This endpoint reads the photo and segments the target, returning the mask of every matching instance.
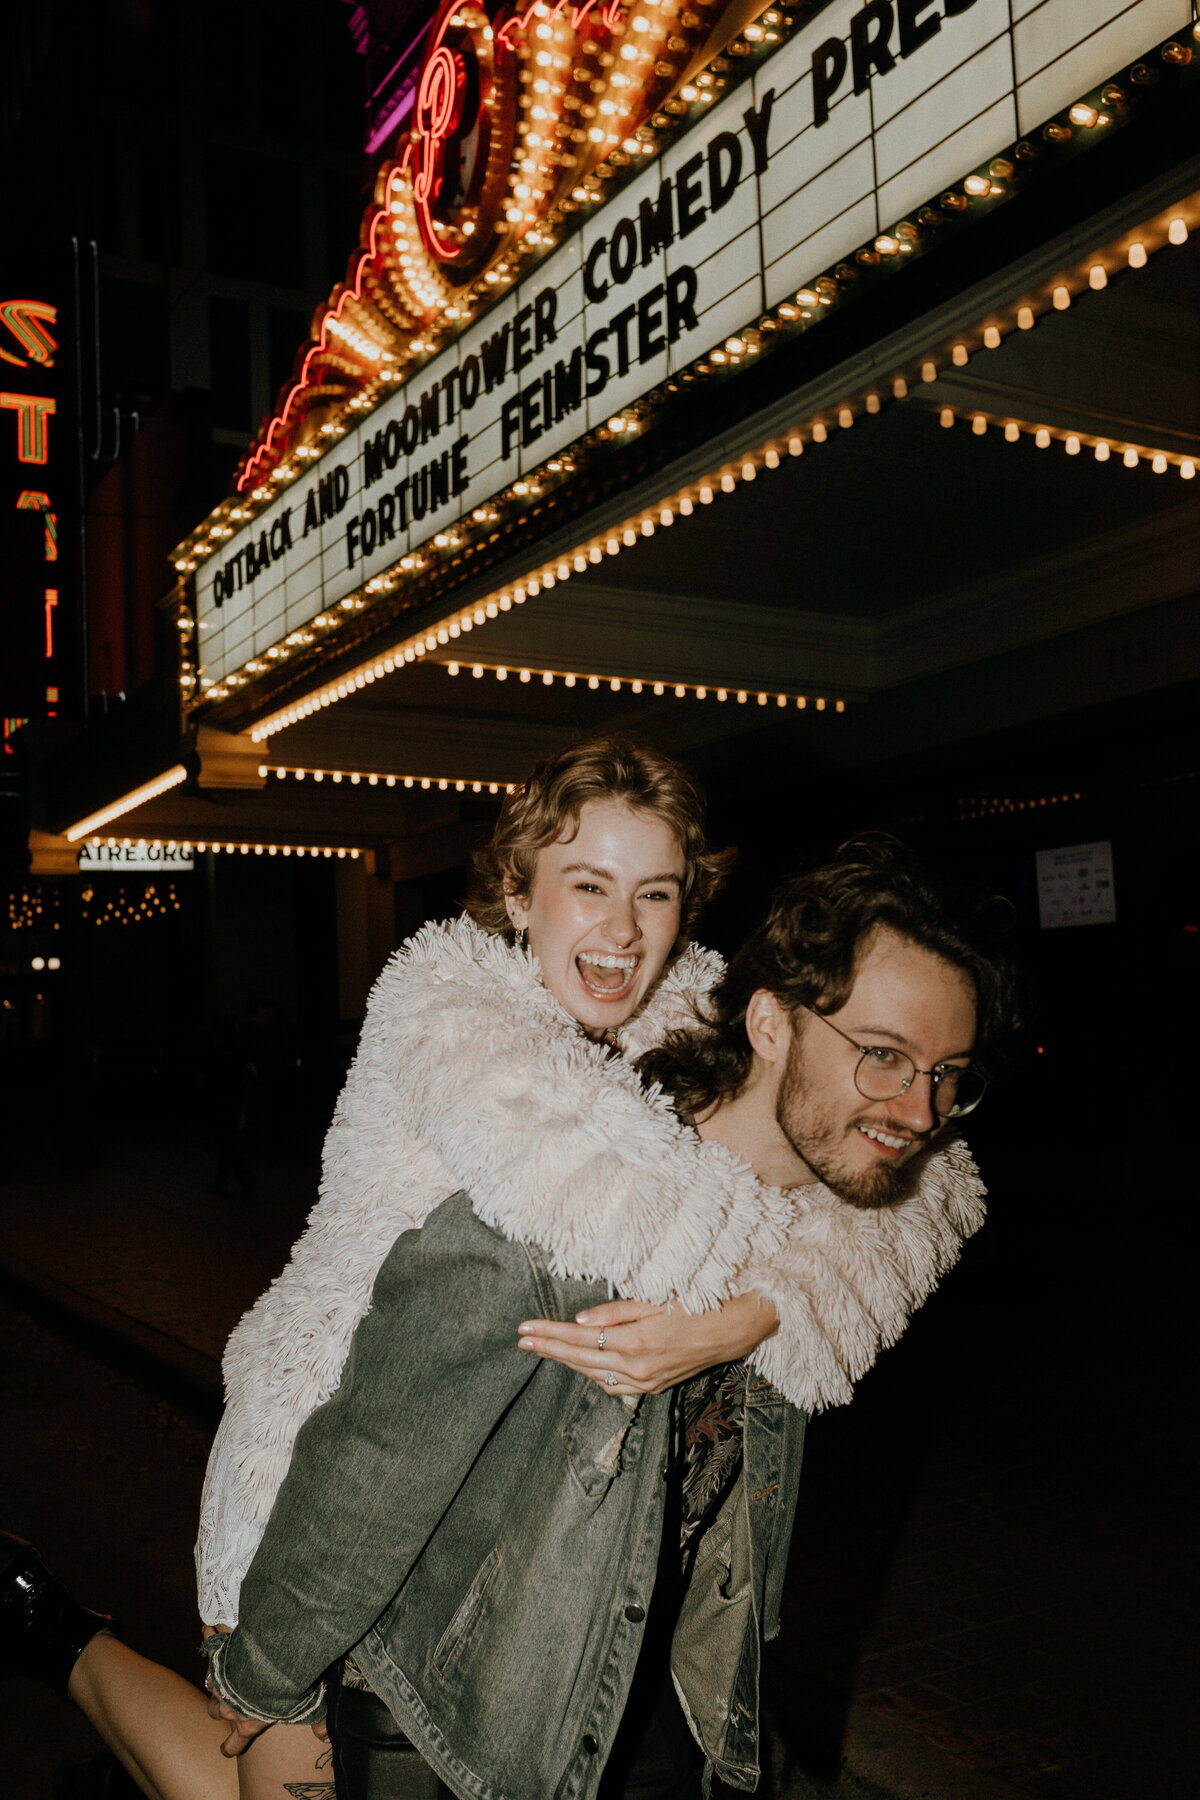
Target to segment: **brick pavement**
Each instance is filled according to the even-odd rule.
[[[1169,1351],[1126,1305],[1118,1333],[1089,1331],[1102,1272],[1084,1270],[1076,1293],[1049,1267],[1014,1287],[1012,1269],[981,1256],[957,1273],[862,1386],[854,1405],[812,1426],[781,1636],[765,1656],[764,1693],[778,1734],[784,1792],[967,1797],[1020,1793],[1032,1800],[1183,1800],[1196,1790],[1184,1728],[1191,1695],[1183,1690],[1186,1547],[1182,1480],[1183,1418],[1166,1378],[1147,1383],[1145,1363],[1169,1369]],[[72,1170],[18,1157],[0,1230],[0,1264],[106,1308],[186,1344],[212,1367],[230,1325],[278,1266],[314,1192],[315,1141],[260,1159],[260,1187],[249,1204],[209,1195],[205,1142],[172,1124],[133,1133],[111,1121],[89,1166]],[[1144,1362],[1126,1354],[1135,1335]]]

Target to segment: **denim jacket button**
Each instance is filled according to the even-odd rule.
[[[625,1618],[632,1623],[641,1623],[645,1617],[645,1610],[639,1603],[632,1603],[625,1608]]]
[[[599,1751],[599,1742],[595,1735],[591,1733],[587,1733],[583,1738],[582,1743],[583,1749],[590,1755],[596,1755]]]

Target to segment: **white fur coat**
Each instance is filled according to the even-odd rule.
[[[752,1361],[791,1401],[810,1412],[845,1402],[881,1347],[891,1345],[983,1218],[983,1188],[965,1145],[952,1138],[918,1161],[903,1199],[882,1213],[848,1207],[819,1184],[786,1193],[763,1186],[731,1152],[679,1125],[665,1096],[644,1090],[628,1061],[694,1018],[693,1005],[716,981],[722,965],[714,954],[691,947],[668,969],[642,1014],[622,1032],[622,1058],[589,1041],[540,981],[536,960],[464,920],[426,927],[391,959],[373,990],[359,1048],[326,1140],[320,1199],[283,1272],[234,1330],[224,1360],[227,1405],[205,1479],[197,1557],[201,1616],[209,1623],[235,1624],[238,1593],[305,1418],[335,1390],[379,1268],[399,1233],[420,1224],[445,1197],[466,1188],[478,1215],[509,1238],[539,1243],[561,1275],[600,1280],[622,1296],[703,1309],[735,1292],[756,1291],[774,1301],[781,1324]]]

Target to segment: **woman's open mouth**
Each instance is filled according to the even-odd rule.
[[[635,954],[622,955],[594,952],[581,952],[575,959],[580,978],[590,994],[601,1001],[614,1002],[627,998],[634,984],[642,957]]]

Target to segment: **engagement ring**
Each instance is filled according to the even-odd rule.
[[[597,1339],[597,1349],[601,1351],[605,1348],[607,1341],[606,1331],[601,1330]]]
[[[618,1377],[616,1373],[612,1372],[608,1372],[604,1377],[605,1383],[608,1387],[612,1388],[616,1386],[618,1381]]]

